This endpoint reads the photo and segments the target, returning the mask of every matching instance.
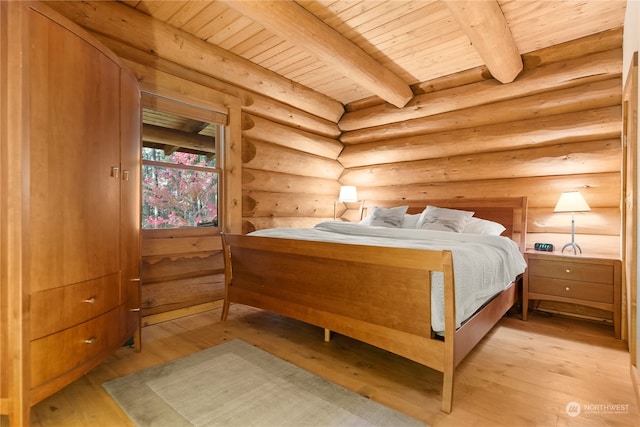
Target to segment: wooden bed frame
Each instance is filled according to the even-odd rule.
[[[225,257],[225,297],[222,320],[227,318],[230,303],[239,303],[277,313],[357,339],[420,363],[443,373],[442,412],[451,412],[455,368],[517,300],[517,287],[515,282],[485,305],[460,327],[455,329],[455,297],[452,253],[448,250],[438,251],[344,244],[230,234],[222,234]],[[376,206],[410,205],[409,213],[419,213],[428,205],[476,211],[475,216],[499,222],[507,228],[503,235],[515,238],[522,252],[525,248],[527,197],[510,198],[375,202]],[[431,327],[431,271],[444,272],[445,326],[444,339],[435,335]]]

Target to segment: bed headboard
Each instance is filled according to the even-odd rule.
[[[514,240],[519,246],[520,250],[524,253],[525,247],[527,224],[527,196],[521,197],[483,198],[464,198],[421,200],[386,200],[364,201],[363,216],[366,216],[366,209],[374,206],[385,207],[390,207],[408,205],[407,213],[413,214],[422,212],[427,205],[431,205],[446,208],[466,210],[475,212],[474,217],[490,220],[502,224],[506,230],[501,234]]]

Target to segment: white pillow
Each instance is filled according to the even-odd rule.
[[[405,214],[403,220],[401,227],[402,228],[415,229],[418,221],[421,215],[421,213],[417,213],[419,214]]]
[[[469,219],[473,216],[474,212],[453,209],[434,207],[436,206],[428,206],[422,213],[415,228],[434,230],[458,232],[462,232]]]
[[[388,208],[376,207],[372,208],[369,215],[361,221],[361,224],[373,226],[381,226],[391,228],[400,228],[403,223],[404,216],[409,206],[398,206],[400,207]]]
[[[477,234],[486,235],[496,235],[498,236],[507,229],[501,224],[487,220],[475,217],[471,217],[468,221],[464,228],[462,232],[465,233]]]

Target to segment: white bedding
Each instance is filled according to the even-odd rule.
[[[313,229],[289,228],[279,228],[259,230],[249,234],[259,236],[357,244],[438,250],[450,249],[453,255],[456,304],[456,327],[458,327],[490,298],[507,287],[520,274],[524,272],[526,263],[516,243],[507,237],[459,233],[429,230],[376,227],[355,223],[328,221],[317,224]],[[443,276],[441,272],[434,272],[432,276],[432,326],[435,332],[444,332],[444,305]]]

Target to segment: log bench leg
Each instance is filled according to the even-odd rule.
[[[324,341],[326,342],[330,342],[331,338],[331,330],[330,330],[326,328],[324,330]]]

